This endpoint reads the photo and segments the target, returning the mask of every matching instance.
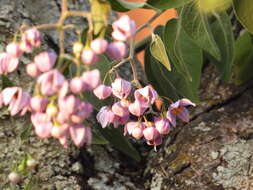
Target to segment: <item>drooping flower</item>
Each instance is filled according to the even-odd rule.
[[[70,85],[69,84],[71,92],[75,93],[73,94],[78,94],[82,92],[83,90],[84,92],[85,86],[81,77],[76,77],[72,79],[71,78]]]
[[[39,47],[41,44],[41,37],[40,33],[37,29],[33,28],[31,29],[29,29],[25,31],[22,37],[21,48],[24,51],[28,53],[31,52],[33,47]]]
[[[142,107],[142,105],[137,101],[134,102],[130,104],[128,110],[129,108],[129,112],[133,115],[138,116],[144,115],[143,114],[146,110],[147,108],[146,107]]]
[[[186,106],[194,106],[196,105],[189,100],[185,98],[182,99],[170,105],[167,112],[167,118],[174,127],[176,126],[176,117],[179,117],[182,121],[187,122],[189,122],[189,113],[187,109],[186,110]]]
[[[120,101],[115,103],[114,103],[112,107],[112,112],[116,115],[120,117],[123,117],[129,114],[129,112],[127,107],[122,106],[121,102]]]
[[[32,97],[30,100],[30,107],[31,107],[33,111],[38,112],[44,112],[46,109],[48,103],[48,99],[44,97],[34,96],[36,97]]]
[[[141,106],[142,107],[147,108],[151,106],[155,101],[158,97],[157,93],[151,86],[147,86],[143,88],[141,88],[139,89],[134,92],[135,100],[138,101]]]
[[[85,102],[81,102],[78,106],[76,112],[71,115],[71,121],[74,123],[79,124],[83,122],[83,120],[87,119],[89,116],[90,118],[90,116],[93,111],[93,106],[90,104]]]
[[[112,26],[114,31],[113,30],[112,37],[116,40],[121,41],[125,41],[129,38],[132,37],[136,30],[136,26],[134,21],[130,19],[131,18],[127,15],[122,15],[117,21],[113,22]]]
[[[143,137],[144,133],[143,135],[143,131],[145,128],[145,126],[143,122],[138,122],[138,125],[133,128],[132,132],[132,136],[136,139],[138,140],[139,139],[142,137]]]
[[[98,59],[98,57],[95,52],[90,49],[86,49],[82,51],[81,58],[83,63],[88,65],[92,65],[92,64],[96,63],[96,62]]]
[[[94,69],[94,70],[83,72],[82,76],[81,76],[85,86],[85,89],[89,90],[93,90],[100,85],[101,81],[100,76],[100,71],[96,69]]]
[[[26,66],[26,70],[27,74],[31,76],[32,77],[36,77],[41,73],[36,64],[35,63],[31,63]]]
[[[10,73],[16,70],[19,64],[19,62],[18,58],[14,57],[7,53],[0,53],[0,74],[5,74]]]
[[[101,124],[102,128],[105,128],[108,124],[113,122],[115,116],[111,109],[109,107],[105,106],[101,108],[96,117],[97,121]]]
[[[14,42],[11,43],[6,46],[6,52],[13,57],[17,58],[21,56],[23,53],[23,52],[20,47],[20,45]]]
[[[128,51],[127,45],[123,42],[119,42],[119,41],[117,42],[113,42],[109,44],[106,52],[111,59],[114,60],[120,61],[121,60],[125,57]]]
[[[125,80],[120,78],[116,78],[114,82],[112,84],[112,91],[113,95],[119,98],[120,99],[126,98],[130,93],[131,91],[131,83]]]
[[[97,54],[101,54],[105,52],[108,46],[108,44],[107,40],[99,38],[97,38],[91,42],[91,49]]]
[[[54,125],[51,129],[51,136],[56,138],[60,138],[64,136],[68,136],[69,132],[70,125],[68,124],[64,124],[62,125],[61,125],[57,126],[59,125]]]
[[[65,81],[65,78],[60,72],[55,69],[42,74],[42,75],[39,76],[38,81],[37,81],[40,86],[41,93],[44,95],[52,95],[56,93],[60,90],[63,85]]]
[[[160,135],[158,131],[153,125],[149,124],[151,126],[147,126],[143,131],[144,138],[148,141],[152,141],[154,140]]]
[[[28,109],[29,108],[30,96],[28,93],[23,91],[22,88],[16,87],[8,87],[10,88],[5,88],[2,92],[3,101],[4,105],[9,105],[8,110],[9,110],[11,115],[13,116],[19,113],[21,114],[19,115],[24,115]]]
[[[57,55],[53,52],[52,51],[50,52],[45,51],[40,53],[34,57],[34,62],[39,70],[42,72],[46,72],[52,69],[56,61],[57,57]]]
[[[70,131],[70,135],[75,145],[79,147],[83,146],[84,144],[89,145],[90,145],[92,141],[92,137],[91,130],[89,127],[84,127],[86,126],[82,125],[78,124],[80,125],[72,125],[69,130]]]
[[[128,133],[128,135],[132,135],[132,133],[133,129],[139,125],[139,122],[131,121],[130,121],[126,123],[124,127],[124,135],[125,137]]]
[[[81,102],[78,98],[72,95],[71,95],[69,96],[68,96],[61,98],[58,99],[58,105],[60,112],[65,112],[69,114],[70,115],[76,112]]]
[[[33,114],[32,113],[31,118],[32,124],[34,125],[36,134],[40,137],[43,138],[47,138],[51,136],[51,130],[53,126],[50,116],[44,113],[40,113],[38,112]]]
[[[169,133],[170,129],[170,127],[169,120],[165,118],[155,117],[154,120],[155,127],[158,131],[159,133],[164,135]]]
[[[99,85],[98,87],[93,90],[93,92],[97,98],[102,100],[107,98],[111,95],[112,91],[112,88],[108,86],[104,85]]]

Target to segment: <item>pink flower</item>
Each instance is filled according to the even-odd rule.
[[[101,124],[102,128],[104,128],[109,124],[113,122],[115,116],[111,109],[109,107],[105,106],[103,107],[102,107],[96,117],[97,121]]]
[[[76,77],[72,79],[71,78],[70,84],[70,88],[71,92],[75,93],[73,94],[78,94],[82,92],[83,90],[84,92],[85,86],[81,77]]]
[[[109,97],[111,95],[112,91],[111,87],[103,85],[99,85],[98,87],[93,90],[93,92],[98,99],[105,99]]]
[[[135,100],[139,102],[141,106],[142,107],[147,108],[151,106],[155,101],[158,97],[157,93],[151,86],[147,86],[143,88],[141,88],[139,89],[134,92]]]
[[[132,132],[132,136],[136,139],[138,140],[139,139],[142,137],[143,137],[143,131],[145,128],[145,126],[141,121],[138,125],[133,128]]]
[[[152,141],[154,140],[160,135],[158,131],[155,127],[151,126],[148,127],[143,130],[143,132],[144,138],[148,141]]]
[[[156,117],[155,116],[154,121],[155,126],[159,133],[164,135],[169,133],[170,129],[169,121],[165,118],[162,118]]]
[[[139,125],[139,122],[129,121],[131,122],[126,123],[124,127],[124,135],[125,137],[128,133],[128,135],[132,135],[133,129]]]
[[[148,108],[142,107],[142,106],[138,101],[134,101],[136,102],[130,104],[128,110],[129,108],[129,112],[133,115],[138,116],[144,115],[143,114],[146,110]]]
[[[32,77],[36,77],[40,74],[40,70],[38,68],[35,63],[31,63],[26,66],[26,70],[27,74],[31,76]]]
[[[106,53],[107,51],[108,56],[113,60],[117,60],[118,61],[122,60],[126,55],[128,51],[127,45],[123,42],[113,42],[109,44]]]
[[[33,47],[39,47],[41,45],[41,41],[40,37],[41,39],[40,32],[36,29],[30,29],[26,31],[25,31],[22,37],[21,48],[23,51],[27,52],[31,52]]]
[[[71,116],[71,121],[74,123],[79,124],[83,122],[83,120],[87,119],[89,116],[90,118],[90,116],[93,111],[93,106],[91,104],[83,102],[81,102],[78,106],[77,111],[73,114]]]
[[[84,83],[86,89],[89,90],[93,90],[100,85],[101,81],[100,76],[100,71],[96,69],[93,70],[84,72],[83,72],[82,76],[82,80]]]
[[[112,112],[116,115],[120,117],[125,117],[123,116],[129,115],[129,112],[127,107],[122,106],[121,102],[117,102],[113,104],[112,108]]]
[[[36,97],[32,97],[30,100],[30,107],[31,107],[33,111],[38,112],[44,112],[46,108],[48,103],[48,99],[43,97],[35,96]]]
[[[43,138],[47,138],[51,136],[51,130],[53,126],[50,118],[47,114],[43,113],[34,113],[36,114],[32,114],[31,117],[32,124],[34,125],[36,134],[40,137]]]
[[[22,115],[24,115],[28,109],[30,100],[30,95],[26,92],[23,91],[22,88],[16,87],[12,87],[8,88],[5,88],[2,92],[3,101],[4,105],[9,105],[8,110],[9,110],[11,115],[13,116],[19,113]]]
[[[58,99],[58,104],[60,112],[65,112],[69,114],[70,115],[76,112],[81,101],[79,101],[81,100],[72,95],[71,95],[69,96],[68,96],[61,98]]]
[[[56,61],[57,57],[57,55],[53,52],[49,52],[45,51],[40,53],[34,57],[34,62],[39,70],[42,72],[46,72],[52,69]]]
[[[167,116],[166,116],[167,118],[174,127],[176,126],[176,116],[178,117],[185,122],[189,122],[189,113],[187,109],[184,107],[189,106],[194,106],[196,105],[189,100],[185,98],[182,99],[170,105],[170,107],[168,109]]]
[[[113,38],[116,40],[122,41],[126,41],[128,39],[126,38],[132,37],[136,30],[136,26],[134,21],[130,19],[131,18],[127,15],[123,15],[125,16],[122,16],[116,21],[112,24],[113,30],[114,30],[112,34]]]
[[[42,75],[39,76],[38,81],[37,81],[40,86],[41,92],[44,95],[48,95],[48,96],[52,95],[56,93],[60,90],[63,85],[65,81],[65,79],[63,75],[58,71],[55,69],[42,74]]]
[[[92,64],[96,63],[97,59],[98,61],[98,57],[92,50],[88,49],[86,49],[82,51],[81,58],[83,63],[88,65],[92,65]]]
[[[60,138],[64,136],[67,136],[69,132],[70,125],[68,124],[62,124],[64,125],[57,126],[53,126],[51,129],[51,136],[55,137],[56,138]]]
[[[131,83],[123,79],[119,78],[117,78],[112,84],[112,91],[113,95],[119,98],[120,99],[126,98],[130,93],[131,91]]]
[[[155,152],[156,150],[156,146],[158,146],[162,144],[162,139],[161,135],[157,135],[159,136],[153,140],[149,141],[147,141],[147,144],[153,146],[154,146]]]
[[[19,64],[19,62],[18,58],[16,58],[7,53],[0,53],[0,74],[6,74],[12,72],[16,70]]]
[[[68,121],[70,118],[70,114],[69,113],[64,111],[60,111],[60,113],[59,111],[56,117],[58,123],[59,121],[60,124],[64,124],[64,123],[68,122]]]
[[[6,48],[6,52],[13,57],[17,58],[21,56],[23,53],[23,52],[20,47],[20,45],[14,42],[13,42],[9,44],[8,44]]]
[[[114,116],[111,122],[114,126],[116,128],[120,125],[125,125],[129,120],[130,116],[131,115],[127,114],[122,117],[118,116],[119,115],[114,115]]]
[[[91,49],[97,54],[101,54],[105,52],[107,48],[108,44],[107,40],[99,38],[96,39],[91,42]]]
[[[92,137],[91,130],[89,127],[86,127],[82,125],[74,125],[70,127],[70,134],[73,141],[75,145],[79,147],[83,146],[84,143],[88,145],[90,145],[92,141]]]

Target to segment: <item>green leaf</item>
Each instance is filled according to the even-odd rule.
[[[241,23],[247,30],[253,34],[253,1],[251,0],[233,0],[233,4],[235,12],[236,15],[238,19]]]
[[[251,37],[249,33],[248,32],[244,32],[236,41],[235,46],[235,52],[234,67],[235,79],[235,83],[238,85],[240,85],[246,82],[253,77],[253,45]]]
[[[168,51],[171,58],[172,62],[176,69],[169,77],[173,83],[179,94],[181,94],[186,97],[187,97],[193,101],[197,102],[199,101],[198,96],[198,90],[200,83],[201,72],[203,61],[203,55],[202,51],[191,39],[185,32],[181,27],[178,19],[173,19],[168,21],[165,27],[164,36],[164,40]],[[190,76],[191,80],[188,79],[187,74]],[[177,77],[179,81],[175,80]],[[182,77],[184,79],[179,79]]]
[[[3,75],[1,75],[2,81],[2,89],[9,87],[10,87],[14,86],[12,82],[8,77],[9,76]]]
[[[215,41],[206,15],[202,13],[197,10],[194,3],[192,3],[180,9],[180,21],[185,31],[199,47],[203,49],[218,60],[220,61],[221,59],[221,55],[218,47]]]
[[[27,140],[31,135],[32,129],[33,129],[32,124],[27,124],[27,126],[22,126],[23,128],[20,135],[20,139],[23,141]]]
[[[114,11],[122,12],[126,12],[133,9],[140,8],[145,7],[143,6],[147,3],[137,2],[129,2],[122,0],[107,0],[110,2],[111,6]]]
[[[152,40],[150,46],[150,51],[153,57],[155,58],[162,64],[170,71],[171,71],[171,67],[170,64],[166,51],[164,44],[162,40],[159,35],[155,34],[152,33]]]
[[[99,131],[93,129],[92,132],[92,144],[103,145],[110,143],[101,135]]]
[[[164,10],[173,8],[177,8],[186,4],[194,0],[148,0],[147,3],[148,4],[159,9]]]
[[[219,14],[214,13],[216,20],[212,25],[212,31],[217,45],[218,45],[221,55],[221,61],[215,60],[214,59],[214,63],[217,67],[221,73],[224,80],[229,81],[231,74],[231,69],[233,64],[234,56],[234,45],[235,47],[234,41],[234,37],[231,22],[229,16],[224,12]]]
[[[123,132],[122,128],[114,128],[110,126],[106,128],[103,129],[100,125],[96,125],[96,127],[106,140],[110,142],[114,147],[132,158],[137,161],[140,161],[141,159],[139,154],[133,146],[127,139],[123,134]]]

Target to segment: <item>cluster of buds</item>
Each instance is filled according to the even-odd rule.
[[[19,58],[23,53],[27,53],[31,52],[34,47],[38,47],[41,45],[40,34],[38,30],[34,29],[28,29],[22,36],[22,38],[20,42],[13,42],[7,45],[6,48],[6,52],[1,53],[0,56],[0,74],[5,74],[10,73],[16,70],[19,64]]]

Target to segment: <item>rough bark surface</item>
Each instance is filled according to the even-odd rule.
[[[85,189],[104,190],[147,189],[158,190],[162,189],[175,190],[191,190],[195,189],[206,190],[253,190],[253,169],[252,165],[253,153],[253,111],[252,107],[253,101],[253,89],[250,83],[240,88],[232,85],[224,85],[220,80],[212,67],[207,67],[204,72],[201,90],[202,104],[193,110],[192,121],[189,125],[176,128],[166,140],[163,146],[156,153],[143,143],[136,144],[143,157],[141,163],[135,162],[108,146],[92,146],[86,149],[77,149],[73,147],[65,151],[55,140],[40,140],[32,133],[30,138],[23,140],[24,128],[28,125],[27,118],[11,118],[1,110],[0,131],[0,189],[8,189],[9,185],[7,176],[14,164],[21,159],[24,152],[30,153],[39,163],[37,169],[29,174],[37,179],[36,185],[31,189],[50,190],[72,190]],[[0,43],[2,47],[12,36],[14,31],[23,23],[31,25],[56,22],[60,12],[60,0],[0,0]],[[31,84],[31,78],[25,76],[22,66],[19,72],[11,75],[17,84],[29,88]],[[47,30],[44,40],[48,47],[58,51],[56,33]],[[69,0],[72,9],[87,9],[87,0]],[[75,37],[68,33],[66,48],[67,50]],[[71,20],[68,22],[79,22],[79,20]],[[27,63],[26,58],[22,62]]]

